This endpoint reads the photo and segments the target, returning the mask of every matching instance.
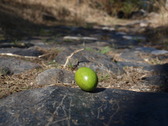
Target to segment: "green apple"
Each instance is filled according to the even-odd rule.
[[[75,74],[75,81],[76,83],[82,90],[87,91],[93,91],[97,86],[98,82],[98,78],[96,73],[91,69],[87,67],[82,67],[78,69]]]

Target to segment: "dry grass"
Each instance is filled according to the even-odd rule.
[[[78,0],[32,0],[2,0],[2,2],[0,2],[0,8],[8,12],[21,17],[26,20],[36,23],[40,24],[51,25],[61,23],[72,23],[76,25],[85,25],[86,21],[88,23],[92,23],[109,24],[114,24],[119,22],[119,21],[123,22],[122,21],[115,18],[110,17],[103,9],[97,9],[90,6],[95,4],[95,0],[88,0],[81,2]]]
[[[144,78],[150,76],[154,75],[153,74],[152,72],[144,70],[143,67],[124,67],[124,69],[125,73],[122,75],[117,75],[111,74],[101,75],[100,73],[99,78],[101,83],[100,87],[113,88],[127,90],[141,92],[152,92],[159,91],[160,86],[153,85],[147,84],[146,83],[143,79]],[[153,56],[144,54],[145,55],[140,55],[143,60],[152,65],[167,63],[167,60],[160,60],[156,58],[150,58]],[[133,62],[130,60],[126,60],[120,57],[120,53],[114,51],[107,54],[113,57],[113,61],[116,62],[120,61],[123,62]],[[137,63],[145,63],[142,61],[137,61]]]
[[[24,90],[31,89],[35,87],[34,84],[33,79],[34,81],[36,74],[37,76],[37,70],[32,70],[28,71],[28,72],[16,75],[8,76],[0,76],[0,83],[1,81],[0,90],[0,98],[7,96],[16,92],[22,91]]]
[[[153,65],[164,64],[168,63],[168,57],[167,59],[168,55],[168,54],[162,54],[155,56],[157,55],[147,54],[149,55],[146,54],[144,55],[142,55],[142,57],[146,63],[147,62],[149,64]]]
[[[54,26],[62,25],[66,26],[68,25],[83,26],[87,28],[91,28],[94,24],[103,25],[112,25],[119,24],[121,25],[129,22],[129,20],[122,20],[114,18],[109,16],[105,11],[94,8],[90,6],[94,2],[88,0],[81,3],[78,2],[78,0],[69,0],[71,1],[65,0],[24,0],[1,0],[0,3],[0,30],[2,29],[3,30],[0,36],[0,39],[21,40],[36,36],[44,36],[47,34],[43,35],[40,29],[51,28]],[[50,36],[54,34],[52,33],[51,32]]]
[[[158,14],[155,14],[148,19],[149,20],[151,21],[151,27],[148,27],[150,28],[146,30],[145,34],[147,37],[149,41],[150,43],[151,41],[150,45],[154,45],[155,47],[160,49],[164,49],[168,50],[168,35],[167,37],[168,31],[168,8],[164,6],[166,5],[165,4],[162,0],[160,1],[156,1],[155,4],[156,8],[159,8]]]
[[[151,19],[153,23],[151,25],[154,27],[163,26],[167,26],[168,24],[167,19],[168,21],[168,9],[165,5],[165,4],[164,0],[160,0],[160,1],[155,0],[155,2],[154,7],[159,9],[158,10],[157,12],[158,14],[153,17],[150,17],[153,19]]]
[[[142,92],[149,92],[158,91],[156,90],[160,87],[158,86],[147,85],[142,81],[142,77],[143,78],[150,75],[152,73],[143,70],[142,68],[126,67],[123,69],[127,72],[124,74],[119,76],[113,75],[109,76],[109,78],[105,81],[101,83],[101,86],[107,88],[113,88],[126,90]]]
[[[1,81],[0,88],[0,98],[7,96],[16,92],[31,89],[42,87],[43,86],[40,86],[36,85],[36,79],[37,75],[43,71],[44,71],[51,68],[59,68],[64,69],[63,67],[55,63],[57,62],[52,62],[53,57],[55,57],[58,52],[58,50],[56,54],[56,50],[45,50],[41,49],[41,50],[46,53],[42,55],[45,56],[38,59],[24,59],[27,60],[31,60],[31,62],[34,62],[39,64],[43,67],[36,69],[30,70],[20,74],[8,76],[0,76],[0,83]],[[142,68],[126,67],[124,68],[125,72],[123,75],[115,75],[111,73],[108,73],[103,75],[100,73],[98,73],[99,81],[98,87],[105,88],[112,88],[128,90],[142,92],[146,92],[157,91],[158,88],[159,90],[159,86],[146,85],[142,80],[142,78],[149,76],[150,76],[151,73],[143,70]],[[115,55],[113,55],[114,60],[116,61],[120,61],[119,54],[115,53]],[[69,86],[74,88],[78,88],[78,86],[74,84],[70,85]],[[55,85],[58,85],[67,86],[67,85],[56,83],[58,84],[52,84],[52,86]],[[51,85],[44,85],[47,86],[51,86]],[[68,70],[71,70],[67,68],[65,68]],[[23,58],[22,61],[24,58],[23,56]]]
[[[160,88],[156,86],[146,85],[146,84],[141,82],[143,77],[147,76],[151,73],[145,72],[140,68],[126,67],[123,69],[127,72],[125,74],[118,76],[112,74],[102,75],[99,72],[98,74],[99,78],[99,82],[98,87],[103,88],[112,88],[128,90],[142,92],[147,92],[158,91],[156,90]],[[0,86],[0,98],[2,98],[11,94],[22,91],[30,89],[39,88],[44,87],[36,85],[36,81],[35,80],[38,74],[43,71],[47,69],[54,67],[45,65],[47,66],[40,69],[36,69],[30,70],[26,72],[20,74],[8,76],[0,76],[1,85]],[[75,88],[78,88],[78,86],[73,84],[71,85],[68,86]],[[58,84],[46,85],[44,86],[47,86],[60,85],[59,82]],[[66,86],[68,85],[61,84],[61,87],[62,86]]]
[[[44,52],[44,54],[39,58],[29,58],[22,56],[23,57],[18,57],[16,58],[21,58],[23,60],[27,60],[38,64],[42,67],[40,68],[34,69],[18,74],[7,76],[0,76],[0,98],[7,96],[16,92],[17,92],[30,89],[42,87],[35,84],[35,79],[38,74],[43,71],[50,68],[54,67],[56,66],[52,64],[48,64],[49,62],[50,61],[57,55],[59,51],[55,49],[48,49],[50,50],[43,49],[38,47],[38,50],[40,50]]]
[[[153,92],[158,91],[159,87],[160,86],[151,85],[147,85],[143,80],[143,78],[148,76],[152,74],[151,73],[147,71],[143,70],[143,68],[126,67],[124,69],[126,73],[122,75],[119,75],[117,76],[113,74],[99,75],[99,87],[104,88],[111,88],[127,90],[141,92]]]

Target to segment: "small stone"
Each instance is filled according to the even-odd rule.
[[[156,51],[152,51],[151,54],[158,55],[168,54],[168,51],[164,50],[154,50]]]
[[[33,47],[32,48],[24,49],[17,49],[19,50],[12,52],[15,54],[25,56],[39,56],[43,54],[44,52],[37,49],[38,48]]]
[[[135,62],[139,61],[143,61],[143,60],[139,54],[139,52],[138,51],[130,50],[126,50],[122,52],[120,56],[121,58],[131,61],[137,61]]]
[[[145,63],[132,62],[134,61],[128,62],[124,62],[120,61],[116,63],[119,65],[125,67],[125,66],[132,67],[150,67],[150,65],[144,62]]]
[[[63,40],[86,40],[95,41],[99,39],[93,37],[89,37],[85,36],[85,37],[71,36],[65,36],[64,35]]]
[[[152,53],[150,52],[157,50],[155,48],[149,47],[139,47],[134,50],[144,53]]]
[[[147,39],[145,37],[141,36],[132,36],[124,35],[123,38],[129,40],[138,40],[141,41],[139,40],[144,41]]]
[[[0,76],[11,75],[12,74],[11,70],[7,67],[0,67]]]
[[[153,75],[155,76],[151,76],[142,78],[146,83],[148,85],[154,85],[158,86],[167,85],[168,83],[168,77],[164,75]]]
[[[38,68],[40,67],[40,65],[27,61],[22,60],[15,58],[11,57],[13,58],[5,57],[0,57],[0,66],[3,68],[8,68],[8,71],[10,71],[10,73],[17,74],[23,72],[24,72],[31,69]]]
[[[35,47],[30,47],[32,48],[4,48],[0,49],[0,53],[10,53],[19,55],[24,56],[39,56],[43,54],[44,54],[44,52]]]
[[[115,29],[115,28],[107,26],[103,26],[105,27],[102,27],[102,30],[114,31]]]
[[[47,85],[60,83],[67,84],[72,84],[74,81],[74,73],[71,72],[66,70],[60,69],[51,68],[53,69],[49,69],[39,74],[38,75],[36,78],[36,83],[39,85]]]

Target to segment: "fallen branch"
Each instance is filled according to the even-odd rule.
[[[0,53],[0,56],[8,56],[21,58],[36,59],[40,57],[28,56],[24,56],[10,53]]]
[[[70,59],[74,54],[84,50],[84,48],[77,50],[71,53],[72,54],[68,56],[64,65],[63,64],[63,68],[67,68],[66,67]]]

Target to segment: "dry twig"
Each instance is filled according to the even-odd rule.
[[[83,49],[75,50],[75,51],[71,53],[72,54],[68,56],[66,61],[64,65],[63,64],[63,68],[67,68],[66,67],[70,59],[74,54],[84,50],[84,48],[81,48]]]
[[[39,58],[40,57],[28,56],[24,56],[10,53],[0,53],[0,56],[9,56],[13,57],[22,58],[35,59]]]

